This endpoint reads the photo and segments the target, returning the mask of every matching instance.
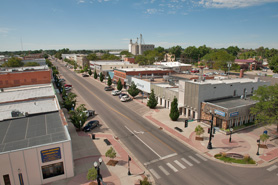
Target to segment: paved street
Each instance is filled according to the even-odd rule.
[[[119,101],[118,97],[112,97],[110,93],[103,90],[103,86],[100,82],[90,78],[82,78],[71,71],[54,62],[54,64],[59,66],[59,71],[80,95],[83,97],[87,104],[94,108],[101,118],[117,136],[120,140],[150,172],[158,184],[275,184],[278,179],[277,173],[275,166],[271,168],[248,168],[236,167],[219,163],[209,159],[193,150],[182,143],[145,119],[143,115],[146,111],[137,102],[133,101],[123,103]]]

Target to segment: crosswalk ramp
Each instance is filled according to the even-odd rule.
[[[175,173],[181,170],[186,170],[186,169],[195,165],[199,164],[204,161],[204,162],[208,160],[200,154],[196,154],[194,155],[196,156],[192,155],[185,157],[183,157],[179,159],[176,159],[171,162],[167,162],[165,165],[161,165],[157,166],[157,168],[153,169],[155,168],[149,169],[149,170],[156,179],[160,179],[161,177],[166,175],[167,176],[171,174],[169,173]],[[161,175],[162,174],[164,175]]]

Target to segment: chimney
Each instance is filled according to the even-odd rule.
[[[244,69],[241,69],[240,72],[240,76],[238,77],[243,78],[244,74]]]

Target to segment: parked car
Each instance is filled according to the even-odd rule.
[[[89,77],[89,75],[87,74],[82,74],[82,77]]]
[[[63,78],[59,79],[59,82],[64,82],[65,80],[66,79],[61,79]]]
[[[103,89],[106,91],[110,91],[114,90],[114,88],[110,86],[107,86]]]
[[[199,73],[199,70],[197,69],[193,69],[192,68],[191,73]]]
[[[71,87],[73,86],[69,84],[65,84],[64,87]]]
[[[114,90],[110,93],[114,96],[121,94],[121,91],[117,90]]]
[[[72,89],[72,87],[65,87],[65,90],[68,91]]]
[[[91,120],[93,121],[89,121],[88,124],[87,122],[83,128],[84,133],[85,132],[88,132],[96,127],[100,126],[99,125],[99,121],[97,120]]]
[[[120,100],[123,102],[125,102],[131,100],[130,96],[127,94],[126,94],[122,96]]]
[[[122,96],[127,95],[124,93],[120,93],[119,95],[119,99],[121,99]]]
[[[227,74],[225,73],[220,73],[220,75],[227,76]]]
[[[86,110],[84,111],[87,117],[89,117],[95,115],[95,111],[93,110]]]

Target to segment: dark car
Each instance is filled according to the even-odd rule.
[[[110,86],[107,86],[103,89],[106,91],[110,91],[114,90],[114,88]]]
[[[94,129],[94,128],[99,126],[99,121],[97,120],[91,120],[93,121],[89,121],[88,124],[87,122],[83,128],[83,131],[88,132],[92,129]]]
[[[82,77],[89,77],[89,75],[87,74],[82,74]]]

